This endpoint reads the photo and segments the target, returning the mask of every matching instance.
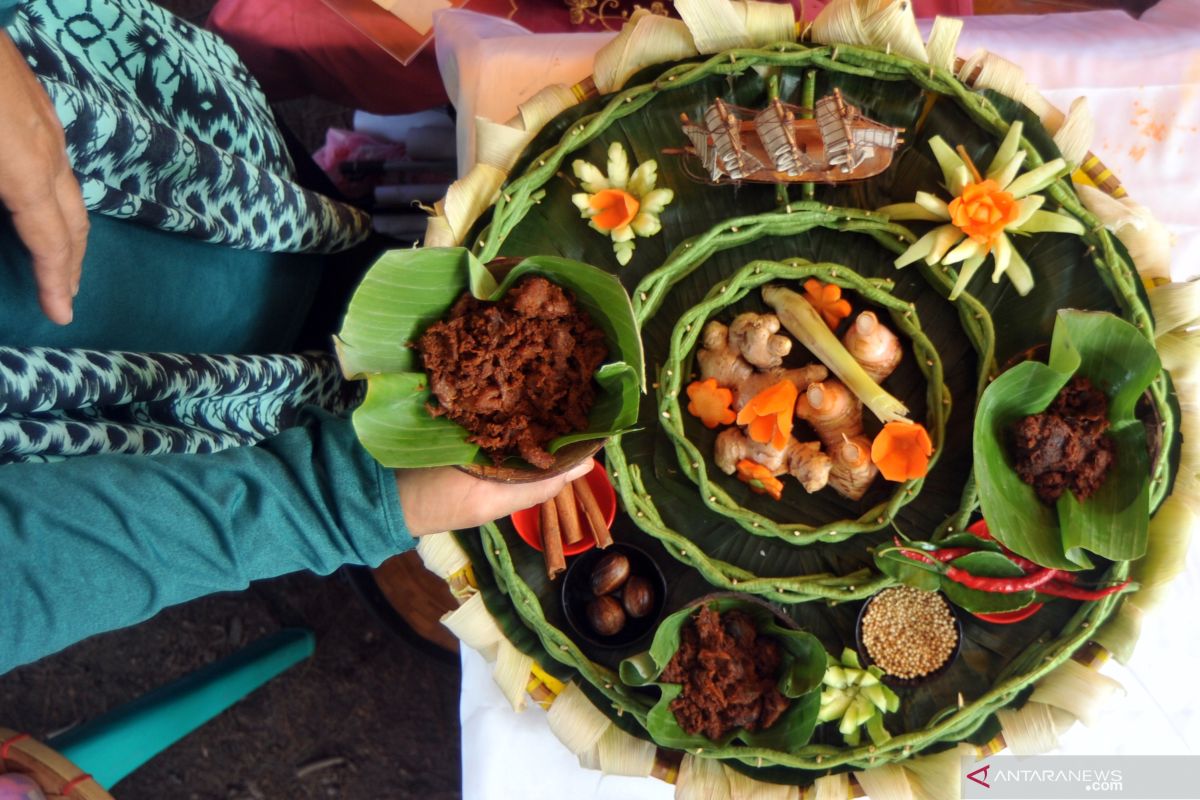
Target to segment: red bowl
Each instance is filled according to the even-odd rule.
[[[594,467],[584,478],[595,496],[606,523],[610,528],[616,516],[616,497],[614,489],[602,464],[593,458]],[[520,537],[530,546],[539,551],[542,550],[540,523],[540,506],[535,506],[513,513],[510,518]],[[564,556],[576,555],[594,547],[595,541],[590,532],[590,528],[584,524],[584,538],[573,544],[564,544]]]

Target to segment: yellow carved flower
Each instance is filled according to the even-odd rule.
[[[662,226],[658,215],[675,198],[672,189],[656,188],[657,164],[653,159],[642,162],[630,175],[628,158],[621,143],[613,142],[608,151],[607,175],[590,163],[580,159],[573,162],[573,171],[585,191],[572,195],[572,201],[592,228],[611,237],[618,263],[625,266],[633,255],[635,237],[649,237],[659,232]]]
[[[994,259],[993,283],[1006,274],[1019,294],[1026,295],[1035,284],[1029,267],[1013,245],[1007,233],[1029,234],[1043,232],[1082,234],[1085,227],[1076,219],[1063,213],[1040,210],[1046,199],[1040,192],[1069,170],[1063,158],[1058,158],[1018,175],[1027,155],[1020,147],[1022,122],[1012,123],[985,175],[981,175],[960,147],[957,154],[938,136],[929,142],[945,178],[945,185],[953,197],[949,203],[930,193],[918,192],[914,202],[886,206],[878,210],[893,220],[922,220],[946,222],[925,234],[894,261],[898,269],[924,258],[927,264],[962,264],[949,299],[956,299],[989,255]]]

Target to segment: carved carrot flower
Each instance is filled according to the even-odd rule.
[[[759,443],[768,444],[776,450],[781,450],[785,447],[792,428],[795,406],[798,394],[795,384],[785,379],[759,392],[738,412],[736,420],[739,425],[747,426],[747,432],[751,439]]]
[[[736,466],[738,479],[748,484],[752,491],[759,494],[767,494],[776,500],[780,500],[783,488],[782,482],[775,477],[768,468],[754,461],[747,459],[741,459]]]
[[[898,482],[924,477],[927,472],[932,449],[932,442],[925,428],[920,424],[908,422],[891,422],[886,424],[873,441],[871,449],[871,458],[885,479]]]
[[[699,418],[706,427],[711,429],[721,424],[732,424],[736,418],[736,414],[731,408],[733,397],[732,391],[727,388],[719,387],[714,377],[701,381],[695,381],[688,385],[686,392],[690,402],[687,407],[688,412]]]
[[[825,284],[814,278],[810,278],[804,283],[805,297],[821,315],[828,326],[832,329],[836,329],[841,320],[849,316],[852,310],[849,302],[842,297],[841,287],[835,284]]]
[[[962,265],[949,299],[956,299],[989,255],[993,256],[993,283],[1006,274],[1019,294],[1026,295],[1035,284],[1030,268],[1013,245],[1009,233],[1024,234],[1047,232],[1083,234],[1085,229],[1077,219],[1064,213],[1040,210],[1047,198],[1039,193],[1068,171],[1068,164],[1060,157],[1019,175],[1027,154],[1020,146],[1023,127],[1019,120],[1011,124],[985,175],[979,173],[961,145],[956,153],[938,136],[928,142],[939,164],[952,199],[949,203],[928,192],[917,192],[914,202],[886,206],[878,210],[894,220],[922,220],[946,222],[925,234],[894,261],[898,268],[923,259],[929,264]]]
[[[666,188],[655,188],[657,177],[657,163],[653,160],[644,161],[630,174],[627,154],[619,142],[613,142],[608,151],[607,174],[588,162],[580,159],[573,162],[572,168],[584,191],[572,195],[572,201],[592,228],[611,237],[618,263],[624,265],[628,263],[635,247],[634,237],[651,237],[661,230],[660,213],[674,198],[673,190]]]

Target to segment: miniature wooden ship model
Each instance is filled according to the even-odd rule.
[[[757,111],[727,104],[718,98],[705,110],[702,123],[690,120],[686,114],[681,115],[682,127],[692,146],[679,151],[697,158],[707,174],[701,178],[716,184],[747,181],[768,183],[819,182],[830,183],[865,179],[880,174],[891,164],[894,150],[903,142],[898,136],[904,129],[889,126],[866,117],[854,106],[845,102],[836,88],[833,93],[818,100],[812,110],[774,100],[764,109]]]

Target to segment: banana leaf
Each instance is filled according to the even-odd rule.
[[[683,685],[658,680],[679,647],[682,628],[698,610],[688,606],[665,618],[657,630],[649,650],[620,662],[619,674],[623,682],[631,686],[655,685],[661,689],[661,697],[647,715],[647,729],[655,742],[667,747],[692,749],[728,745],[734,740],[753,747],[767,747],[780,750],[792,750],[807,744],[816,725],[820,702],[820,688],[827,664],[827,657],[818,640],[809,633],[781,625],[774,613],[759,603],[730,597],[707,600],[703,605],[720,613],[738,609],[751,617],[760,633],[774,638],[781,648],[782,660],[777,689],[792,701],[787,709],[771,727],[756,731],[734,729],[716,742],[700,734],[689,734],[681,728],[669,704],[683,692]]]
[[[1058,312],[1047,365],[1027,360],[1004,373],[982,394],[974,431],[974,459],[983,513],[995,538],[1016,552],[1046,566],[1075,570],[1093,566],[1089,553],[1111,560],[1132,560],[1144,555],[1150,511],[1149,498],[1150,468],[1144,424],[1135,416],[1135,405],[1161,368],[1154,346],[1136,328],[1112,314],[1065,310]],[[1009,428],[1024,417],[1042,412],[1075,375],[1087,378],[1109,398],[1110,435],[1115,446],[1114,462],[1097,493],[1082,503],[1068,490],[1052,509],[1040,501],[1033,488],[1019,479],[1012,462],[1008,440]]]
[[[927,145],[934,134],[965,148],[976,163],[990,163],[1009,120],[1022,119],[1031,156],[1046,161],[1060,155],[1034,113],[996,94],[971,92],[922,65],[890,72],[876,68],[884,55],[788,45],[779,51],[738,51],[736,61],[714,56],[702,65],[657,66],[632,79],[624,92],[583,102],[548,124],[521,156],[496,208],[480,220],[466,242],[483,258],[550,254],[597,265],[618,275],[633,299],[652,380],[671,368],[671,332],[682,317],[717,286],[754,260],[836,262],[867,278],[892,281],[891,295],[913,305],[945,368],[943,379],[951,402],[941,456],[916,498],[897,512],[893,526],[915,540],[961,531],[978,505],[972,473],[972,437],[978,397],[1000,365],[1049,339],[1060,308],[1103,310],[1133,318],[1146,312],[1145,292],[1113,263],[1126,258],[1120,245],[1093,222],[1085,235],[1035,234],[1013,240],[1037,281],[1031,294],[1020,298],[1008,284],[977,279],[958,304],[947,301],[954,270],[891,267],[897,253],[931,227],[914,222],[905,229],[866,219],[870,211],[936,189],[943,177]],[[642,396],[636,429],[609,440],[607,462],[625,507],[613,535],[651,553],[668,577],[668,611],[676,611],[716,588],[746,591],[775,601],[830,653],[852,646],[860,599],[895,581],[872,555],[892,534],[881,530],[803,547],[753,534],[703,504],[660,420],[663,409],[652,393]],[[862,183],[800,188],[756,185],[712,186],[691,178],[684,160],[661,152],[687,143],[677,124],[680,112],[696,119],[714,96],[749,109],[767,104],[773,77],[785,102],[798,102],[811,73],[817,98],[835,89],[872,119],[906,128],[905,143],[886,172]],[[944,674],[916,689],[898,689],[902,704],[887,726],[899,741],[914,741],[914,751],[943,749],[959,739],[984,744],[999,730],[988,704],[1011,702],[996,686],[1031,674],[1055,648],[1079,646],[1114,605],[1056,601],[1019,625],[995,626],[964,618],[961,656]],[[658,185],[675,190],[675,200],[662,212],[662,232],[640,239],[628,265],[617,266],[609,238],[589,229],[569,199],[578,188],[568,169],[573,158],[602,164],[612,141],[623,144],[632,161],[658,160]],[[539,553],[521,544],[509,522],[500,521],[487,545],[509,556],[502,583],[527,588],[519,603],[506,594],[496,597],[541,638],[549,655],[591,676],[616,668],[628,654],[586,647],[559,649],[571,637]],[[897,754],[846,747],[839,734],[817,728],[809,744],[785,757],[738,760],[737,747],[704,751],[765,780],[807,784],[817,775],[885,762]],[[822,493],[785,499],[778,506],[731,478],[719,485],[740,505],[775,519],[803,520],[814,526],[849,517],[880,501],[881,481],[859,505]],[[919,417],[926,418],[925,381],[909,353],[887,387]],[[664,278],[661,266],[695,248],[704,251],[694,270]],[[683,431],[701,452],[710,452],[713,434],[689,418]],[[1050,206],[1079,206],[1066,183],[1052,187]],[[597,705],[620,724],[629,726],[638,716],[609,702]],[[723,312],[766,311],[756,296],[747,296]],[[1173,451],[1176,411],[1159,403]],[[926,734],[931,721],[949,722],[938,740]],[[596,694],[612,699],[604,681],[586,678]],[[811,225],[786,227],[790,215],[805,215]],[[649,705],[661,699],[653,687],[644,690]]]
[[[645,372],[642,344],[628,294],[615,277],[595,267],[561,258],[540,256],[523,259],[499,281],[472,253],[461,247],[390,250],[373,265],[354,295],[336,343],[344,373],[367,380],[366,397],[352,417],[360,443],[383,465],[392,468],[430,467],[488,461],[465,428],[444,417],[431,417],[426,407],[432,397],[427,376],[418,366],[412,346],[426,327],[444,316],[460,295],[469,290],[480,300],[497,301],[516,281],[534,273],[573,291],[578,304],[604,333],[610,358],[593,376],[600,388],[585,431],[554,438],[546,449],[552,453],[573,442],[608,437],[634,425]]]

